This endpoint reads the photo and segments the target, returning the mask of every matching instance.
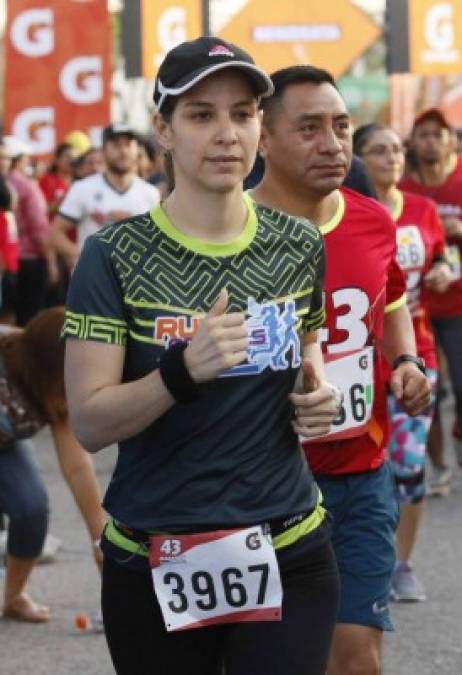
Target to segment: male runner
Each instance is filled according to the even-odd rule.
[[[72,185],[59,207],[58,213],[53,222],[50,238],[50,244],[55,253],[62,256],[71,271],[74,267],[86,238],[108,224],[149,210],[159,202],[160,196],[158,189],[137,176],[138,156],[139,146],[136,134],[128,126],[112,124],[103,130],[103,155],[106,169],[76,182]],[[77,226],[77,243],[72,241],[65,235],[73,226]]]
[[[453,442],[459,464],[462,467],[462,271],[461,267],[462,251],[462,176],[455,170],[448,173],[448,158],[453,146],[450,126],[442,113],[437,109],[429,109],[416,118],[410,140],[410,146],[413,152],[417,169],[399,184],[402,189],[432,198],[437,203],[439,213],[446,231],[448,245],[447,256],[453,273],[454,281],[444,294],[428,293],[427,301],[436,338],[447,359],[456,405],[456,418],[453,430]],[[432,491],[437,494],[449,489],[451,471],[444,466],[441,426],[438,414],[434,421],[430,447],[432,458],[436,465],[435,478],[432,485]]]
[[[345,398],[343,409],[330,437],[305,445],[306,453],[334,519],[334,542],[341,578],[341,606],[330,660],[329,675],[378,674],[381,670],[382,631],[391,629],[387,606],[394,561],[394,535],[398,512],[393,483],[385,459],[387,420],[385,389],[381,375],[381,348],[393,367],[391,388],[408,413],[415,414],[429,403],[429,387],[420,362],[416,357],[412,323],[405,303],[404,280],[394,261],[396,228],[386,210],[374,201],[347,189],[339,190],[351,162],[351,123],[344,103],[329,72],[308,66],[296,66],[273,73],[274,95],[264,102],[264,119],[260,150],[266,165],[265,177],[252,195],[258,203],[309,219],[319,227],[325,238],[327,269],[325,286],[327,317],[321,336],[329,380],[341,387]]]

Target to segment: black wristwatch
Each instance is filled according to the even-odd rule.
[[[393,360],[392,366],[392,370],[394,370],[403,363],[408,362],[414,363],[421,372],[426,376],[426,369],[424,360],[421,358],[411,354],[402,354]]]

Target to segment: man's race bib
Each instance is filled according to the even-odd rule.
[[[355,437],[363,434],[371,417],[373,402],[373,347],[365,347],[365,348],[341,355],[324,355],[326,381],[337,386],[343,394],[343,399],[339,416],[333,421],[330,434],[311,438],[302,437],[301,441],[305,444],[315,440],[329,441]]]
[[[447,261],[451,269],[453,276],[454,280],[460,279],[462,275],[462,271],[460,250],[457,245],[448,245],[446,248],[446,255]]]
[[[422,275],[420,271],[415,270],[406,272],[406,290],[407,306],[412,316],[412,318],[424,314],[425,310],[422,308],[421,301],[421,285]]]
[[[425,247],[418,227],[414,225],[411,225],[397,228],[397,261],[402,270],[418,269],[423,267],[425,263]]]
[[[256,621],[281,621],[282,589],[278,565],[270,535],[266,535],[261,525],[245,529],[216,531],[186,535],[158,535],[150,537],[150,559],[155,592],[160,605],[167,631],[190,629],[216,624]]]

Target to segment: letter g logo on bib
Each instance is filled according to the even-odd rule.
[[[278,564],[274,549],[269,537],[264,535],[262,525],[246,529],[216,531],[187,535],[166,535],[150,537],[150,561],[155,591],[162,613],[167,631],[191,629],[216,624],[262,621],[281,621],[282,590]]]

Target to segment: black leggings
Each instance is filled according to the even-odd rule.
[[[102,605],[106,637],[116,672],[120,675],[264,675],[324,675],[338,609],[338,572],[330,541],[307,552],[303,538],[295,544],[279,551],[277,555],[279,562],[283,587],[282,621],[234,624],[167,633],[153,589],[151,572],[139,573],[105,557],[103,570]]]

